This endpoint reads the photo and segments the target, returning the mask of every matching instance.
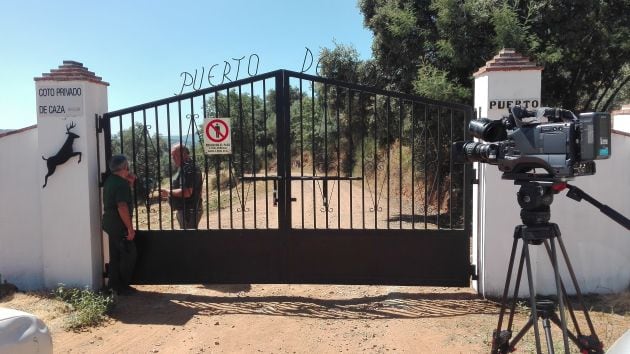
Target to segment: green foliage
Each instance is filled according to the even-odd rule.
[[[441,70],[430,64],[425,64],[419,68],[417,79],[414,84],[415,93],[422,96],[433,99],[445,101],[468,101],[471,95],[471,90],[460,85],[456,82],[449,80],[448,75],[445,71]]]
[[[494,40],[495,48],[513,48],[519,51],[527,50],[528,27],[520,20],[517,9],[512,6],[509,3],[505,2],[499,5],[496,9],[490,13],[490,21],[494,28],[496,34]]]
[[[53,290],[53,296],[57,299],[63,301],[69,305],[72,314],[69,316],[65,325],[68,329],[77,330],[88,327],[95,326],[101,323],[106,319],[106,315],[112,307],[114,303],[113,296],[111,295],[94,292],[88,289],[67,288],[63,285],[61,285]]]
[[[578,111],[591,110],[610,110],[627,90],[630,75],[626,69],[630,61],[630,3],[626,0],[601,1],[591,0],[542,0],[536,1],[494,0],[359,0],[359,6],[364,16],[364,25],[374,33],[373,45],[374,63],[385,87],[405,92],[418,92],[435,97],[443,97],[465,103],[472,104],[471,94],[452,94],[457,85],[470,92],[473,85],[472,74],[502,48],[513,48],[537,62],[545,68],[542,74],[542,99],[546,105],[561,106]],[[434,85],[430,84],[431,78],[437,78],[441,83]]]

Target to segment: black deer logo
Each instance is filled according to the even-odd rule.
[[[46,161],[48,171],[45,177],[45,182],[42,188],[46,188],[48,177],[52,175],[55,171],[57,166],[62,164],[66,162],[71,158],[78,155],[79,157],[78,164],[81,160],[82,153],[73,151],[73,143],[75,139],[80,137],[69,130],[73,129],[76,125],[73,121],[70,126],[66,125],[66,133],[68,136],[66,140],[60,150],[54,155],[49,157],[48,159],[43,156],[42,155],[42,159]]]

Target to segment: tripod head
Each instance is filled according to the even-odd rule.
[[[521,186],[517,195],[517,200],[521,208],[520,216],[523,224],[528,226],[547,225],[550,219],[550,206],[553,201],[553,195],[557,194],[565,189],[568,189],[567,197],[578,201],[585,200],[592,204],[607,216],[628,230],[630,230],[630,220],[610,207],[601,203],[581,189],[562,180],[554,178],[534,178],[529,174],[506,174],[502,175],[504,179],[513,179],[515,184]]]
[[[516,180],[514,183],[521,186],[517,194],[517,201],[521,208],[520,216],[523,223],[528,226],[534,226],[547,224],[550,219],[550,206],[553,201],[553,194],[556,193],[552,188],[553,184],[548,182],[528,181],[522,181]]]

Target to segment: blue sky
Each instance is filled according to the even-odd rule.
[[[259,59],[258,74],[280,69],[301,71],[307,47],[316,56],[323,47],[333,48],[335,43],[354,46],[363,60],[371,57],[372,33],[363,27],[363,19],[355,0],[255,0],[161,1],[133,0],[93,1],[62,0],[52,1],[16,0],[0,3],[0,78],[0,128],[9,129],[25,127],[36,123],[34,78],[62,64],[63,60],[78,61],[109,83],[109,110],[114,110],[170,96],[180,92],[183,82],[182,72],[207,71],[213,64],[220,64],[213,71],[219,81],[226,61],[230,62],[233,68],[231,76],[235,74],[236,59],[243,57],[238,78],[246,77],[248,59],[255,53]],[[315,74],[314,66],[307,73]]]

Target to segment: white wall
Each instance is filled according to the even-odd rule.
[[[0,137],[0,192],[2,203],[0,214],[0,272],[2,279],[8,281],[25,290],[37,289],[43,287],[43,264],[42,241],[40,225],[40,192],[43,181],[39,172],[40,165],[44,162],[38,152],[38,129],[34,127],[30,129]]]
[[[565,245],[578,279],[579,286],[583,292],[603,293],[618,292],[628,289],[630,285],[630,232],[612,220],[586,201],[577,202],[565,196],[565,191],[556,196],[552,205],[552,222],[556,222],[560,227]],[[614,209],[626,217],[630,217],[630,154],[630,136],[612,133],[612,157],[607,160],[596,160],[597,173],[593,176],[579,177],[570,182],[600,202]],[[544,271],[539,267],[538,277],[539,287],[549,292],[555,292],[553,285],[553,278],[549,277],[549,272]],[[546,261],[546,256],[539,255],[538,262]],[[541,264],[547,268],[547,261]]]

